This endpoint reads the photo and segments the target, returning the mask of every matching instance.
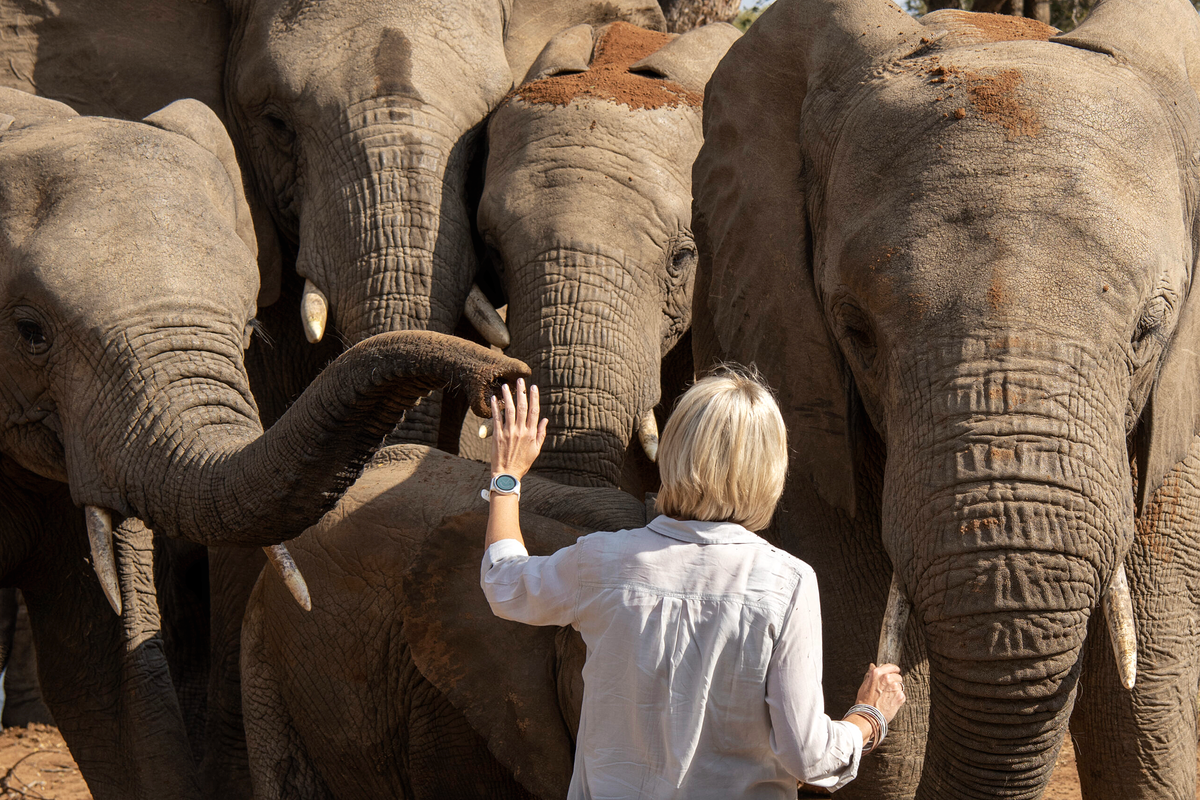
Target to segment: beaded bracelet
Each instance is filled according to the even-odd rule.
[[[857,712],[866,718],[872,730],[872,735],[863,748],[863,754],[870,753],[879,746],[888,733],[888,726],[885,718],[878,708],[867,704],[856,704],[850,708],[843,719]]]

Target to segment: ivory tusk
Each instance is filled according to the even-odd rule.
[[[876,664],[899,664],[903,651],[903,639],[911,609],[911,605],[903,593],[894,572],[893,574],[886,607],[881,627],[876,659]]]
[[[487,422],[483,422],[479,426],[477,434],[480,439],[486,439],[490,437],[493,431],[492,424]]]
[[[1102,601],[1109,633],[1121,683],[1128,690],[1132,690],[1135,684],[1137,667],[1137,636],[1131,596],[1125,568],[1123,562],[1118,568],[1110,586]]]
[[[306,582],[285,545],[280,544],[262,548],[279,575],[300,607],[306,611],[311,611],[312,607],[309,591]]]
[[[310,280],[306,279],[301,304],[301,317],[307,340],[311,343],[319,343],[322,339],[326,328],[328,317],[328,300],[321,290],[316,287]]]
[[[117,573],[113,541],[112,512],[107,509],[90,505],[84,507],[85,518],[92,558],[92,564],[108,602],[119,617],[122,613],[122,603]]]
[[[659,432],[653,409],[649,409],[643,414],[638,423],[637,434],[640,443],[645,453],[651,462],[656,462],[659,443]]]
[[[483,293],[477,284],[473,284],[465,302],[464,313],[475,329],[492,345],[502,349],[507,348],[512,341],[505,322]]]

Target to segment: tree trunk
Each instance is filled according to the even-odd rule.
[[[658,0],[667,21],[667,31],[675,33],[682,33],[712,22],[732,22],[739,12],[740,0]]]

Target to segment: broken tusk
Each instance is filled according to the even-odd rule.
[[[480,424],[478,431],[478,437],[481,439],[486,439],[490,437],[493,431],[491,422],[485,422]]]
[[[112,512],[107,509],[90,505],[84,507],[84,514],[92,557],[93,568],[109,603],[119,617],[122,613],[122,604],[116,566],[113,541]]]
[[[328,317],[328,302],[326,297],[310,280],[306,279],[304,287],[301,305],[302,322],[307,340],[311,343],[319,343],[322,339],[326,328]]]
[[[1135,684],[1137,667],[1137,636],[1131,596],[1125,568],[1123,562],[1118,568],[1110,586],[1102,601],[1108,629],[1121,683],[1128,690],[1132,690]]]
[[[505,322],[483,293],[477,284],[473,284],[466,299],[464,313],[475,329],[492,345],[502,349],[507,348],[511,341],[510,335]]]
[[[876,659],[876,665],[891,664],[899,664],[903,651],[903,639],[911,609],[911,605],[903,593],[894,572],[893,574],[886,607],[881,627]]]
[[[309,591],[304,578],[285,545],[280,544],[262,548],[269,560],[300,607],[306,611],[311,611],[312,607]]]
[[[640,417],[637,429],[637,435],[640,443],[645,453],[651,462],[656,462],[659,439],[659,432],[653,409],[649,409]]]

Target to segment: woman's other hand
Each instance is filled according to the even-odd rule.
[[[892,664],[886,664],[878,666],[872,663],[857,694],[856,703],[871,705],[878,709],[890,723],[906,699],[903,689],[899,666]]]
[[[530,386],[527,394],[524,379],[518,379],[515,399],[507,383],[502,388],[503,408],[500,408],[496,396],[491,397],[491,408],[494,421],[494,430],[492,452],[492,475],[509,474],[520,479],[527,473],[538,455],[545,439],[548,421],[540,418],[539,390],[536,385]]]

